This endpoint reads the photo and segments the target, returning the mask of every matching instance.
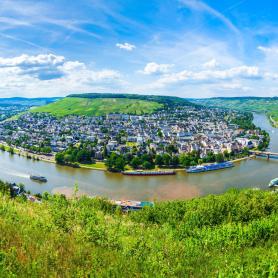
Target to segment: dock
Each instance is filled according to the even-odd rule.
[[[274,152],[260,151],[250,151],[250,153],[256,155],[256,156],[265,157],[269,160],[271,158],[278,159],[278,153]]]

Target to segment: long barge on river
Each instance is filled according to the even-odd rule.
[[[174,175],[177,173],[173,170],[165,170],[151,171],[141,170],[137,170],[135,171],[123,171],[122,173],[123,175],[138,176],[151,176],[168,175]]]
[[[197,173],[211,171],[234,167],[234,165],[233,163],[228,161],[228,162],[217,163],[206,165],[204,165],[192,166],[187,169],[186,170],[187,173]]]

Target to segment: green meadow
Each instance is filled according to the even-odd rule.
[[[43,106],[38,107],[31,109],[31,112],[43,112],[50,113],[55,116],[60,117],[75,114],[73,115],[96,116],[102,116],[107,114],[116,113],[120,113],[137,115],[150,114],[163,107],[163,104],[153,101],[135,99],[121,98],[99,98],[95,99],[85,98],[71,97],[67,97],[53,103]]]

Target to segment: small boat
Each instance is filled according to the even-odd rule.
[[[33,175],[30,175],[30,179],[35,181],[42,182],[47,182],[47,181],[46,177]]]
[[[273,188],[273,187],[277,188],[276,187],[278,188],[278,178],[274,178],[276,179],[271,180],[269,184],[269,187]]]
[[[187,173],[197,173],[211,171],[223,169],[228,168],[234,167],[234,165],[233,163],[228,161],[228,162],[217,163],[206,165],[204,165],[192,166],[187,169],[186,170]]]
[[[120,206],[123,211],[134,211],[142,209],[144,207],[148,207],[146,206],[152,207],[154,206],[154,202],[146,201],[140,201],[126,200],[123,200],[119,201],[113,201],[111,202],[117,206]]]

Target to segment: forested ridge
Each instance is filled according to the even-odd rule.
[[[233,189],[222,195],[212,195],[187,201],[156,202],[155,207],[144,208],[142,211],[125,214],[105,199],[86,197],[67,199],[63,196],[44,194],[41,203],[27,202],[23,197],[11,198],[6,184],[0,182],[0,277],[278,277],[278,195],[272,192],[259,190],[246,190],[240,191]]]

